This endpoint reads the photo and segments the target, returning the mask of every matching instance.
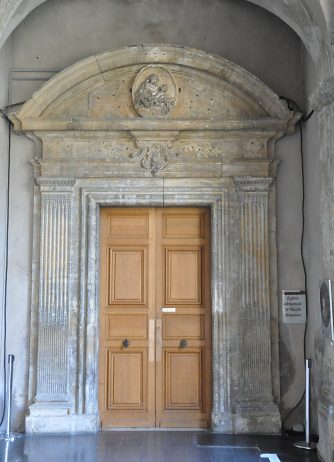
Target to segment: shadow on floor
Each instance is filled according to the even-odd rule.
[[[294,448],[291,440],[282,437],[266,436],[224,435],[207,432],[185,431],[115,431],[111,432],[101,432],[97,434],[24,436],[10,443],[0,440],[0,462],[257,462],[261,461],[268,462],[269,459],[260,458],[261,453],[277,454],[280,462],[310,462],[317,461],[316,452],[311,452]],[[204,440],[205,436],[211,438],[211,445],[206,445]]]

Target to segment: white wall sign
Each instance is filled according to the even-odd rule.
[[[284,290],[282,292],[282,301],[283,319],[283,323],[306,323],[306,299],[305,292],[302,291]]]

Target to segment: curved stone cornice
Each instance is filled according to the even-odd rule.
[[[168,130],[172,128],[180,130],[234,130],[259,129],[283,132],[292,132],[298,116],[289,110],[273,91],[253,75],[226,59],[194,49],[169,45],[141,45],[104,53],[90,57],[66,69],[54,77],[30,98],[18,112],[10,116],[17,130],[29,131],[122,130]],[[142,117],[137,113],[130,95],[134,90],[133,80],[142,73],[143,69],[148,69],[147,76],[151,73],[158,73],[163,84],[163,73],[173,75],[178,78],[179,107],[163,117],[151,113]],[[103,101],[109,98],[103,109],[89,112],[87,104],[84,99],[91,101],[92,94],[95,99]],[[118,93],[111,90],[110,83],[117,80]],[[190,83],[182,87],[185,78]],[[165,87],[172,86],[171,80]],[[185,96],[184,91],[192,92]],[[160,103],[160,99],[156,99],[156,104]],[[201,86],[201,91],[195,90]]]
[[[319,83],[318,87],[316,89],[309,99],[311,108],[318,112],[319,112],[327,106],[334,102],[334,77],[327,80]]]

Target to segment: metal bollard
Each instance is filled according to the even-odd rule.
[[[305,371],[306,372],[305,379],[305,441],[302,441],[294,443],[294,446],[298,448],[303,449],[309,450],[316,449],[316,444],[310,441],[310,370],[311,360],[306,358]]]
[[[0,435],[0,439],[4,439],[6,442],[6,446],[7,456],[8,458],[9,443],[24,435],[17,433],[11,432],[12,403],[12,398],[13,376],[13,365],[15,358],[11,353],[8,357],[7,377],[6,390],[6,403],[7,401],[6,407],[7,411],[6,418],[6,428],[4,434]],[[5,458],[5,462],[8,460]]]

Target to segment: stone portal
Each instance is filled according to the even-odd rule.
[[[223,432],[280,433],[276,273],[275,181],[277,163],[274,154],[275,140],[293,130],[299,115],[290,112],[272,91],[252,75],[228,61],[196,50],[163,45],[132,47],[91,57],[67,69],[49,81],[16,113],[11,115],[16,130],[24,132],[36,141],[33,277],[29,411],[26,420],[26,431],[32,433],[45,432],[94,431],[99,429],[98,400],[99,247],[99,207],[127,207],[206,206],[211,208],[212,255],[211,260],[213,387],[212,427]]]

